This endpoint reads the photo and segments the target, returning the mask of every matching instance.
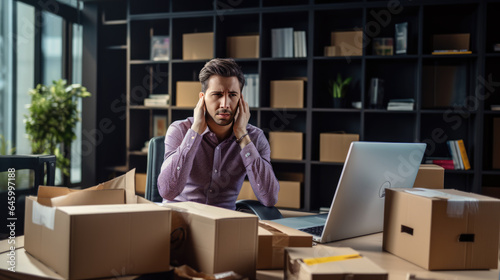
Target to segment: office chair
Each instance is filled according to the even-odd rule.
[[[11,223],[10,221],[15,222],[15,234],[16,236],[24,234],[24,224],[25,202],[26,196],[33,195],[37,195],[39,185],[54,185],[55,177],[55,169],[56,159],[55,155],[10,155],[6,156],[0,156],[0,172],[7,172],[11,169],[20,170],[24,170],[26,169],[34,171],[34,184],[25,189],[18,185],[14,185],[13,195],[15,195],[15,207],[14,211],[15,216],[10,216],[7,208],[9,199],[8,184],[7,182],[1,182],[2,186],[3,186],[0,192],[0,205],[4,205],[6,206],[4,210],[0,211],[0,220]],[[0,239],[10,236],[10,229],[3,226],[0,230]],[[14,218],[17,220],[6,220],[9,218]],[[45,174],[47,179],[46,183],[44,182]]]
[[[165,136],[158,136],[152,138],[149,143],[147,166],[147,174],[146,183],[145,198],[154,202],[160,202],[163,200],[158,191],[157,184],[158,178],[164,158],[164,144]],[[258,201],[252,200],[238,200],[236,203],[236,210],[239,211],[255,214],[260,220],[270,220],[282,218],[282,215],[276,207],[267,207],[263,205]]]

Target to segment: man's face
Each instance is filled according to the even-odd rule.
[[[231,124],[237,111],[238,106],[241,93],[240,90],[240,85],[237,77],[224,77],[217,75],[212,75],[208,81],[208,87],[204,95],[205,102],[207,113],[207,121],[209,124],[214,123],[223,126]]]

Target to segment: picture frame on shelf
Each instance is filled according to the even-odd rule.
[[[153,137],[160,136],[164,136],[166,135],[167,127],[167,117],[163,115],[154,115],[153,118]]]
[[[152,36],[151,39],[151,54],[150,59],[154,61],[168,61],[169,59],[169,36]]]

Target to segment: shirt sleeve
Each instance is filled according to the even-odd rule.
[[[242,158],[250,183],[255,194],[259,201],[264,205],[269,207],[274,206],[277,202],[279,189],[280,187],[270,162],[270,147],[268,142],[263,133],[261,131],[252,141],[241,150],[240,155]]]
[[[162,165],[160,174],[158,178],[158,189],[161,196],[168,200],[174,200],[183,190],[185,186],[192,168],[194,159],[201,142],[202,138],[199,134],[189,128],[185,134],[182,131],[178,125],[172,124],[167,131],[165,139],[165,159]]]

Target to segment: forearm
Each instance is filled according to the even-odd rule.
[[[167,138],[166,153],[167,157],[162,165],[161,172],[158,179],[158,189],[161,196],[168,200],[173,200],[182,192],[190,174],[195,156],[201,141],[201,137],[194,131],[190,130],[185,136],[180,145],[176,147],[170,145]]]
[[[263,205],[268,206],[274,206],[278,200],[279,184],[274,173],[272,166],[268,159],[267,159],[259,153],[253,144],[247,144],[244,150],[242,148],[242,157],[243,157],[248,178],[256,196]]]

